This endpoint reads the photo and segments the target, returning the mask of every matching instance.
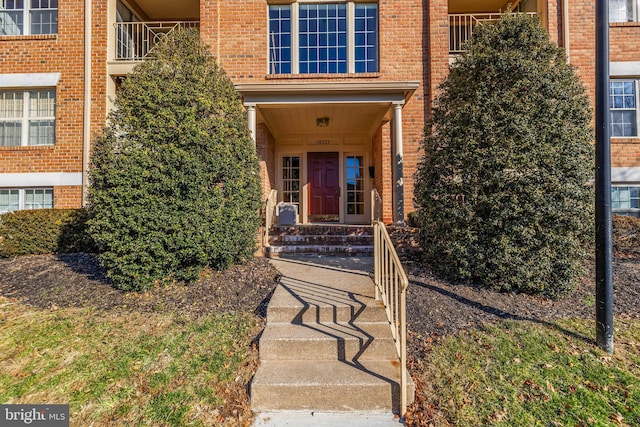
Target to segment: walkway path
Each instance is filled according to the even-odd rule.
[[[400,368],[382,302],[374,300],[374,286],[369,276],[373,263],[371,258],[345,257],[281,259],[270,261],[283,275],[267,308],[267,325],[260,339],[260,356],[261,364],[251,385],[251,402],[255,412],[261,412],[255,426],[312,426],[335,425],[398,426],[400,421],[391,412],[398,409]],[[413,396],[413,384],[410,384],[410,396]]]

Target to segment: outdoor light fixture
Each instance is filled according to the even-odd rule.
[[[328,127],[329,125],[329,117],[320,117],[316,119],[316,123],[317,127],[322,127],[320,128]]]

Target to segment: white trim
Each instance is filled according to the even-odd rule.
[[[625,183],[640,182],[640,167],[613,167],[611,173],[611,181],[615,183]]]
[[[64,186],[82,186],[82,172],[72,173],[67,173],[61,172],[59,173],[10,173],[0,174],[0,187],[41,187]]]
[[[611,78],[622,77],[633,77],[640,76],[640,61],[630,61],[626,62],[610,62],[610,74]]]
[[[42,87],[56,87],[62,73],[20,73],[18,74],[0,74],[0,88],[6,89],[7,88],[19,88]]]

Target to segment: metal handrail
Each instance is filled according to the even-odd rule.
[[[273,224],[273,219],[275,216],[275,212],[277,201],[277,190],[271,190],[268,196],[263,205],[264,207],[264,223],[263,246],[265,247],[270,246],[269,239],[269,231]]]
[[[147,58],[155,45],[163,38],[177,28],[199,28],[200,24],[199,21],[157,21],[153,22],[115,22],[116,45],[115,60],[122,61],[134,61],[143,60]]]
[[[401,417],[405,415],[407,406],[407,374],[406,370],[407,360],[406,344],[407,339],[406,326],[406,290],[408,286],[408,280],[389,235],[384,224],[376,219],[373,223],[374,229],[374,279],[376,291],[376,299],[382,300],[391,328],[392,334],[400,360],[401,371],[400,390],[401,399],[400,412]]]
[[[476,26],[477,25],[483,22],[499,20],[504,14],[502,13],[483,13],[479,14],[449,14],[449,50],[450,54],[458,54],[464,52],[463,46],[471,37]],[[537,12],[523,12],[528,15],[535,16]]]

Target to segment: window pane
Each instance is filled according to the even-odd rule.
[[[19,91],[2,91],[0,94],[0,119],[7,118],[22,118],[23,114],[23,92]]]
[[[356,72],[378,72],[378,39],[377,4],[356,4],[355,33],[355,60]]]
[[[24,209],[38,209],[53,208],[53,189],[26,189],[24,196]]]
[[[12,11],[0,10],[0,35],[19,35],[23,34],[24,27],[23,18],[23,11]]]
[[[346,4],[301,4],[299,18],[299,39],[300,43],[299,62],[300,73],[337,73],[346,71]]]
[[[0,146],[21,146],[21,137],[22,123],[18,122],[0,121]]]
[[[19,190],[15,189],[0,189],[0,213],[14,211],[19,209]]]
[[[609,0],[609,16],[610,22],[626,22],[633,21],[633,0]]]
[[[58,17],[57,10],[53,10],[35,11],[32,10],[30,13],[31,25],[31,34],[56,34],[58,25]]]
[[[291,8],[289,5],[274,5],[269,7],[269,74],[291,74],[291,22],[290,24]]]
[[[28,143],[30,146],[47,145],[53,145],[55,142],[55,122],[51,120],[39,120],[35,121],[29,121],[29,138]]]
[[[31,118],[40,117],[55,117],[55,91],[51,90],[45,90],[43,91],[31,91],[29,97],[29,115]]]
[[[618,137],[629,137],[638,136],[637,121],[637,106],[636,81],[610,81],[610,88],[611,128],[611,136]]]

